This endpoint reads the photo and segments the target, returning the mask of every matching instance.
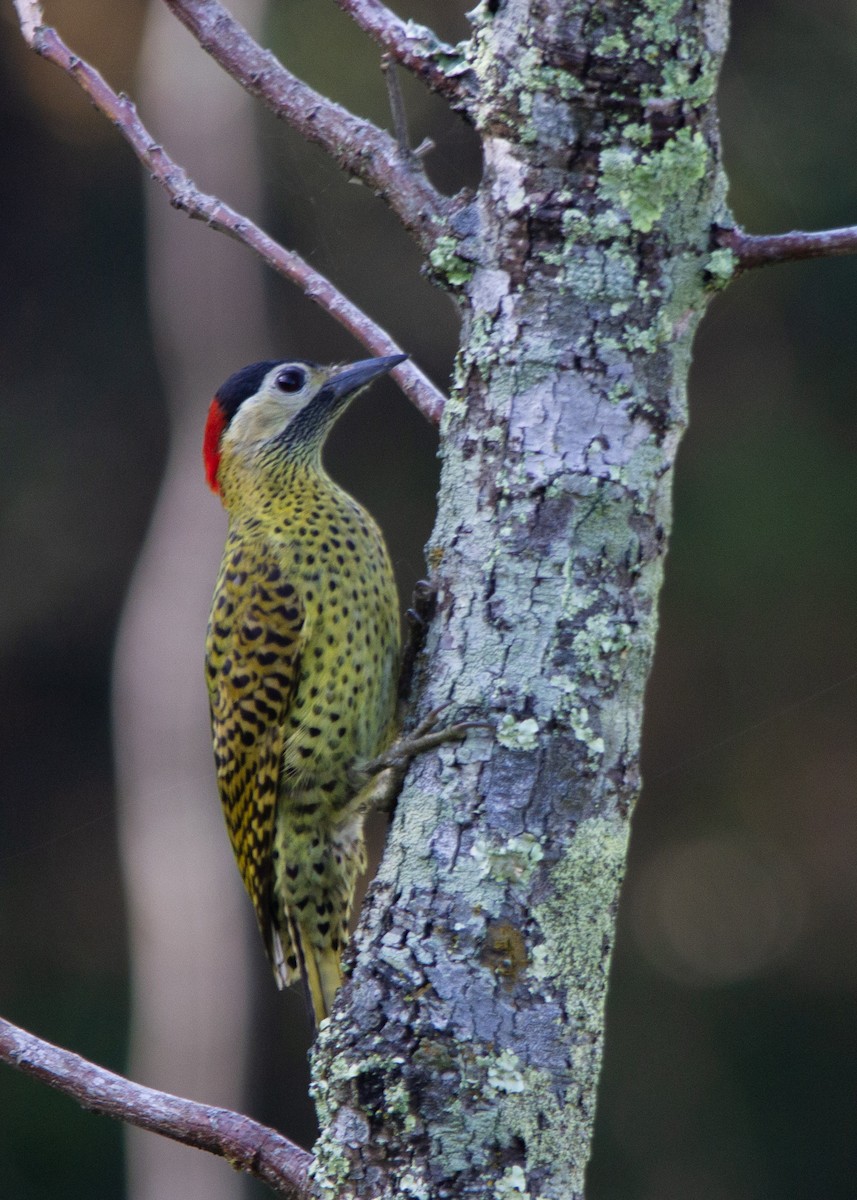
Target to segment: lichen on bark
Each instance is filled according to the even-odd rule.
[[[711,228],[726,218],[713,93],[725,41],[725,3],[664,0],[622,6],[594,0],[507,0],[476,7],[469,61],[476,80],[485,172],[475,200],[453,218],[432,267],[455,287],[462,309],[462,343],[442,430],[443,468],[436,525],[429,550],[439,597],[420,675],[419,703],[495,723],[415,763],[399,803],[385,856],[356,936],[352,984],[320,1038],[316,1056],[320,1114],[330,1121],[318,1149],[318,1192],[343,1197],[532,1197],[561,1200],[582,1196],[603,1038],[603,1005],[631,811],[638,792],[642,706],[657,626],[657,602],[670,526],[672,466],[686,419],[686,379],[694,330],[713,288]]]

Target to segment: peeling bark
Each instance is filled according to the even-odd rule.
[[[498,734],[479,732],[415,764],[398,807],[386,856],[366,904],[356,942],[352,982],[319,1039],[316,1055],[317,1101],[324,1132],[316,1150],[315,1185],[323,1197],[530,1197],[564,1200],[582,1196],[602,1047],[604,999],[630,816],[640,785],[639,758],[643,695],[653,654],[659,592],[671,521],[671,472],[686,419],[686,379],[694,330],[724,264],[716,257],[711,228],[727,224],[713,93],[726,38],[726,5],[718,0],[613,5],[555,0],[510,0],[478,7],[470,62],[476,81],[476,123],[484,138],[485,175],[478,194],[431,254],[433,269],[460,297],[465,330],[454,389],[442,422],[443,476],[429,559],[440,594],[421,669],[420,705],[450,704],[454,717],[491,717]]]

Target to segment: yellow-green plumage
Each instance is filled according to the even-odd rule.
[[[207,664],[217,776],[231,842],[280,985],[302,977],[309,990],[317,1020],[326,1015],[340,979],[340,954],[345,941],[356,879],[365,866],[362,805],[354,787],[360,764],[380,753],[393,733],[399,641],[398,601],[388,554],[379,528],[361,506],[329,478],[321,464],[321,446],[331,425],[358,388],[394,364],[390,359],[358,364],[370,377],[340,393],[335,382],[350,374],[304,364],[270,364],[258,391],[241,400],[220,438],[214,476],[229,514],[229,530],[208,629]],[[267,396],[272,381],[290,370],[307,376],[305,395]],[[290,399],[304,401],[293,413]]]

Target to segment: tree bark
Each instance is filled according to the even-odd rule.
[[[671,472],[686,419],[686,380],[694,331],[717,279],[730,272],[729,250],[714,250],[712,227],[728,224],[713,96],[726,38],[726,0],[611,5],[550,0],[502,0],[477,7],[471,56],[486,173],[474,202],[456,216],[431,256],[433,269],[460,296],[464,326],[454,389],[442,423],[443,476],[429,559],[439,594],[421,673],[420,708],[449,704],[454,717],[490,717],[498,726],[416,762],[399,803],[383,865],[367,899],[356,941],[352,981],[319,1038],[315,1059],[316,1099],[324,1132],[315,1150],[318,1194],[338,1198],[514,1196],[570,1200],[583,1194],[602,1048],[604,999],[631,812],[638,793],[642,708],[657,624],[657,601],[671,521]]]

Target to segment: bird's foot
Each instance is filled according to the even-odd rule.
[[[472,728],[490,728],[489,722],[475,721],[464,721],[437,728],[438,719],[447,705],[442,705],[430,712],[427,716],[409,735],[398,739],[380,755],[363,765],[363,770],[371,774],[375,774],[386,769],[403,772],[415,757],[448,742],[463,740]]]
[[[370,808],[389,809],[394,801],[408,767],[415,757],[449,742],[464,740],[469,731],[475,728],[492,728],[491,723],[483,721],[464,721],[437,728],[438,719],[446,706],[442,705],[432,711],[408,736],[397,739],[381,754],[360,766],[360,775],[365,779],[368,774],[371,778],[360,790],[359,800],[366,810]]]

